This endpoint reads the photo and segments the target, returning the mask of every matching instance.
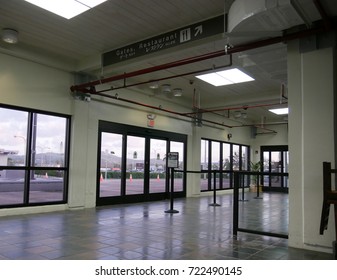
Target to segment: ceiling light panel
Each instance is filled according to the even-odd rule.
[[[217,72],[217,74],[232,82],[233,83],[240,83],[244,82],[253,81],[254,79],[248,75],[236,68],[232,69],[223,71]]]
[[[236,68],[232,69],[201,75],[196,76],[196,78],[200,79],[215,86],[220,86],[239,83],[251,81],[255,80],[254,79],[240,70]]]
[[[269,111],[275,114],[280,115],[287,115],[289,110],[287,109],[289,108],[278,108],[276,109],[269,109]]]
[[[78,0],[80,1],[72,0],[47,0],[49,1],[43,0],[25,0],[25,1],[58,15],[67,19],[73,18],[74,17],[106,1],[107,0]]]
[[[221,76],[216,73],[211,73],[207,74],[196,76],[196,78],[200,79],[215,86],[221,86],[231,84],[233,83],[228,80],[224,79],[225,78]]]

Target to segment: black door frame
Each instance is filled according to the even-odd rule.
[[[169,187],[168,176],[166,176],[166,191],[163,193],[149,193],[149,172],[150,168],[149,160],[150,156],[149,152],[150,150],[150,139],[158,139],[167,141],[167,151],[170,152],[170,142],[182,142],[184,146],[183,170],[186,170],[187,146],[187,135],[152,129],[110,122],[104,121],[99,121],[98,141],[97,150],[97,168],[96,191],[96,206],[129,203],[162,200],[169,198]],[[111,197],[100,197],[100,173],[101,151],[101,136],[103,132],[110,133],[114,133],[123,135],[123,149],[124,153],[122,157],[121,186],[121,196]],[[149,163],[144,165],[144,190],[142,194],[130,195],[125,195],[126,165],[126,156],[125,154],[127,142],[127,136],[131,136],[144,137],[145,139],[145,162]],[[186,197],[186,174],[183,172],[183,191],[175,192],[175,197]],[[166,174],[170,174],[169,173],[166,169]]]
[[[263,190],[266,191],[272,191],[283,192],[288,193],[288,187],[284,185],[284,178],[288,176],[288,172],[284,172],[284,152],[288,152],[288,145],[277,145],[273,146],[261,146],[260,149],[260,159],[263,164],[264,158],[264,152],[269,152],[269,164],[268,168],[270,173],[272,174],[273,173],[271,169],[271,152],[281,152],[281,157],[280,176],[281,186],[279,187],[272,187],[271,181],[272,179],[272,175],[268,176],[268,182],[269,182],[268,186],[263,185]]]

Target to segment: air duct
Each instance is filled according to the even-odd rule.
[[[280,36],[282,31],[298,25],[304,24],[304,21],[298,13],[293,5],[291,0],[236,0],[231,6],[228,13],[228,19],[227,24],[225,27],[226,35],[230,37],[250,37],[261,38],[271,36]]]

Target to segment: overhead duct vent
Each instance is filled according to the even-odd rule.
[[[292,0],[236,0],[231,6],[228,13],[227,27],[225,25],[226,35],[230,37],[255,37],[259,38],[269,36],[277,36],[281,35],[281,31],[299,25],[304,24],[304,21],[298,13],[292,4]]]

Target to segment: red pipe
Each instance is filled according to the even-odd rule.
[[[129,85],[125,84],[123,86],[115,87],[109,89],[101,90],[97,91],[97,93],[106,92],[108,91],[122,89],[130,87],[142,85],[165,80],[177,78],[189,75],[192,75],[205,72],[214,70],[219,69],[225,68],[226,67],[230,67],[232,64],[232,55],[230,55],[230,61],[228,64],[220,66],[210,68],[199,70],[189,72],[175,75],[165,77],[161,78],[153,79],[147,81],[130,84]]]
[[[209,110],[205,109],[201,109],[200,108],[199,113],[208,113],[220,111],[231,110],[247,109],[254,108],[270,106],[274,106],[283,104],[287,104],[287,102],[283,102],[285,103],[279,103],[265,104],[253,105],[247,106],[231,107],[227,108],[213,109]],[[195,114],[195,112],[192,112],[188,113],[181,113],[184,115],[188,115]]]
[[[197,62],[213,58],[224,55],[224,51],[218,51],[213,53],[205,54],[201,55],[172,62],[164,64],[143,69],[135,71],[114,76],[107,78],[86,83],[70,87],[71,91],[80,91],[85,88],[102,84],[107,83],[118,80],[123,80],[127,78],[138,76],[158,71],[165,70],[171,68],[180,66]]]
[[[136,105],[161,111],[168,113],[177,115],[185,117],[189,117],[193,119],[196,119],[200,121],[209,123],[213,124],[218,125],[229,128],[232,128],[232,126],[225,125],[225,124],[205,119],[197,118],[196,118],[192,116],[187,116],[184,114],[174,111],[155,106],[150,105],[135,101],[118,97],[119,96],[113,96],[106,94],[97,92],[95,95],[103,96],[104,97],[113,99],[129,103]]]

